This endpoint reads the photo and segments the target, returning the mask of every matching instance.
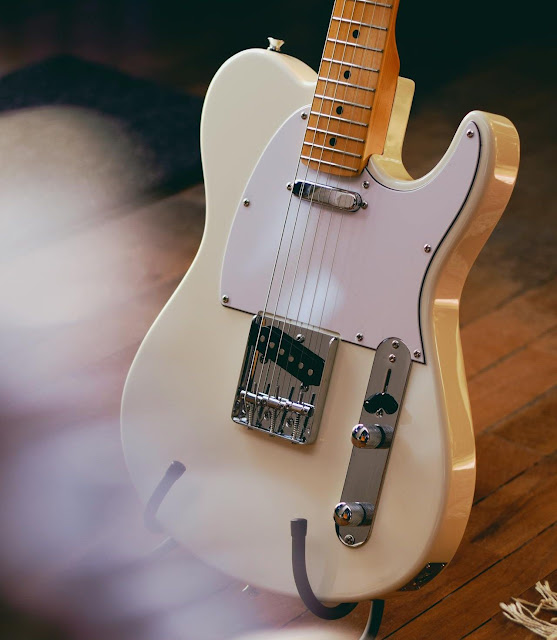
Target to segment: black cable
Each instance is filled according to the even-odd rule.
[[[180,461],[173,461],[168,468],[165,474],[153,492],[146,505],[144,513],[144,523],[146,528],[153,532],[162,532],[163,530],[156,518],[158,510],[162,502],[171,488],[180,477],[184,474],[186,468]]]
[[[347,615],[356,607],[358,603],[344,603],[331,607],[325,605],[320,602],[315,595],[310,585],[307,573],[306,564],[305,543],[307,531],[307,520],[299,518],[291,521],[292,549],[292,564],[295,583],[300,596],[303,602],[312,613],[321,618],[328,620],[334,620],[339,619]]]

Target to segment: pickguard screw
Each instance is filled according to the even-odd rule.
[[[356,336],[357,341],[361,342],[362,341],[364,336],[363,335],[362,333],[357,333]]]
[[[414,357],[416,358],[420,358],[421,356],[421,352],[419,350],[415,350],[413,353]]]
[[[227,295],[223,295],[222,297],[222,301],[225,305],[226,304],[229,302],[229,296]]]
[[[293,187],[293,185],[290,181],[288,184],[287,182],[287,186],[286,184],[288,190],[291,191]]]
[[[425,245],[424,246],[424,252],[429,253],[431,252],[431,245],[427,244]]]
[[[295,340],[301,343],[303,343],[305,339],[305,338],[302,334],[297,334]]]
[[[245,207],[249,207],[250,205],[250,200],[246,198],[246,199],[243,200],[243,204]]]
[[[392,342],[392,346],[394,349],[398,349],[400,345],[400,342],[397,340],[393,340]]]
[[[303,120],[307,119],[308,115],[306,112],[302,112],[301,117]]]
[[[364,181],[363,183],[363,187],[366,189],[368,189],[370,185],[369,181]]]
[[[470,138],[474,137],[474,131],[470,129],[466,132],[467,137]]]
[[[362,210],[363,209],[367,209],[368,205],[369,204],[365,201],[363,201],[361,205]]]
[[[349,534],[344,537],[344,542],[348,545],[354,545],[355,541],[355,537]]]
[[[394,354],[390,354],[389,357],[389,361],[394,363],[396,360],[396,356]]]

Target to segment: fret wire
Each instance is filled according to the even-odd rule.
[[[348,170],[356,173],[360,172],[358,168],[351,167],[344,165],[319,159],[315,159],[301,154],[301,158],[314,163],[323,164],[339,168]]]
[[[304,145],[307,145],[311,147],[315,147],[329,151],[343,154],[344,155],[360,159],[363,157],[359,154],[357,154],[332,147],[315,143],[304,142]],[[334,136],[336,134],[330,134]]]
[[[325,58],[325,57],[321,59],[326,62],[335,63],[344,66],[351,67],[371,72],[378,73],[380,70],[376,68],[370,68],[353,63],[349,63],[344,61],[337,60],[332,58]]]
[[[313,131],[320,133],[329,134],[333,135],[336,137],[350,140],[361,143],[365,143],[365,140],[360,138],[355,137],[337,133],[334,133],[328,130],[314,127],[309,127],[308,125],[307,129]]]
[[[348,119],[330,115],[324,114],[312,110],[309,115],[315,115],[319,117],[322,117],[338,121],[361,126],[368,128],[368,124]]]
[[[349,87],[357,90],[361,90],[370,92],[375,93],[375,88],[367,87],[346,82],[330,79],[332,78],[325,78],[321,76],[318,76],[318,80],[332,82],[336,84]]]
[[[365,4],[368,4],[376,6],[388,8],[388,9],[392,9],[393,5],[385,3],[377,2],[373,0],[347,0],[350,1],[357,2],[361,2]]]
[[[338,43],[345,45],[351,46],[362,49],[376,52],[383,53],[384,49],[374,48],[376,47],[370,47],[362,45],[355,43],[348,42],[343,40],[332,38],[327,38],[327,41]]]
[[[358,25],[366,28],[370,28],[384,31],[388,31],[388,27],[385,27],[377,25],[365,23],[360,21],[352,20],[348,18],[333,17],[332,20],[334,20],[342,22],[349,23],[353,25]]]
[[[364,105],[354,102],[341,99],[320,94],[315,94],[314,97],[318,99],[327,100],[344,104],[368,110],[372,110],[371,106]]]

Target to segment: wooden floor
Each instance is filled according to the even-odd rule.
[[[106,175],[96,180],[71,167],[71,154],[55,161],[64,165],[68,184],[80,194],[50,201],[43,184],[23,197],[20,190],[11,194],[18,207],[34,197],[45,203],[52,216],[47,233],[24,217],[24,229],[16,229],[17,248],[3,244],[1,361],[2,487],[0,492],[3,586],[6,595],[4,636],[27,638],[228,638],[246,629],[316,627],[346,630],[356,639],[364,626],[368,607],[363,603],[347,618],[333,623],[316,620],[297,599],[281,597],[235,583],[180,551],[161,562],[144,562],[139,573],[136,557],[162,539],[143,532],[140,509],[128,480],[119,448],[118,411],[124,377],[143,335],[193,259],[203,231],[204,197],[201,185],[166,198],[138,202]],[[470,275],[461,303],[462,338],[477,441],[478,471],[475,503],[464,539],[453,562],[427,588],[387,602],[380,638],[419,639],[521,640],[534,636],[504,619],[498,604],[525,594],[533,598],[532,585],[547,578],[557,590],[557,283],[554,148],[544,133],[552,121],[554,100],[534,80],[516,96],[506,82],[494,88],[492,77],[508,78],[510,61],[498,57],[481,70],[422,99],[411,121],[405,153],[410,173],[420,176],[432,167],[446,148],[458,123],[471,106],[507,112],[516,123],[523,141],[523,162],[516,191],[507,212]],[[26,167],[24,130],[12,139],[3,135],[14,122],[0,121],[2,157],[11,143],[10,163]],[[100,187],[105,195],[101,206],[84,207],[83,201],[93,202]],[[8,178],[0,178],[0,194],[9,188]],[[99,160],[116,150],[99,149]]]

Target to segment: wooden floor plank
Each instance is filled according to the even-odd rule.
[[[469,379],[479,372],[516,350],[524,346],[553,327],[557,326],[557,280],[553,279],[512,299],[501,307],[485,315],[466,325],[462,330],[461,334],[466,370]]]
[[[557,383],[557,331],[553,330],[532,344],[514,353],[506,359],[476,376],[469,383],[469,391],[475,431],[479,433],[543,394]]]
[[[534,637],[531,631],[509,620],[499,611],[493,618],[473,632],[465,636],[466,640],[496,640],[500,638],[506,640],[533,640]],[[532,603],[539,603],[541,598],[540,594],[536,590],[534,585],[517,596],[515,596]],[[555,591],[557,588],[557,571],[554,571],[540,580],[543,582],[548,581]],[[551,616],[544,613],[539,616],[543,619],[547,619]]]
[[[557,526],[552,526],[480,575],[473,581],[464,585],[439,603],[396,632],[381,637],[396,640],[422,640],[434,633],[437,637],[449,640],[461,638],[498,613],[500,602],[509,601],[514,594],[520,593],[554,569],[556,560],[557,538]]]

